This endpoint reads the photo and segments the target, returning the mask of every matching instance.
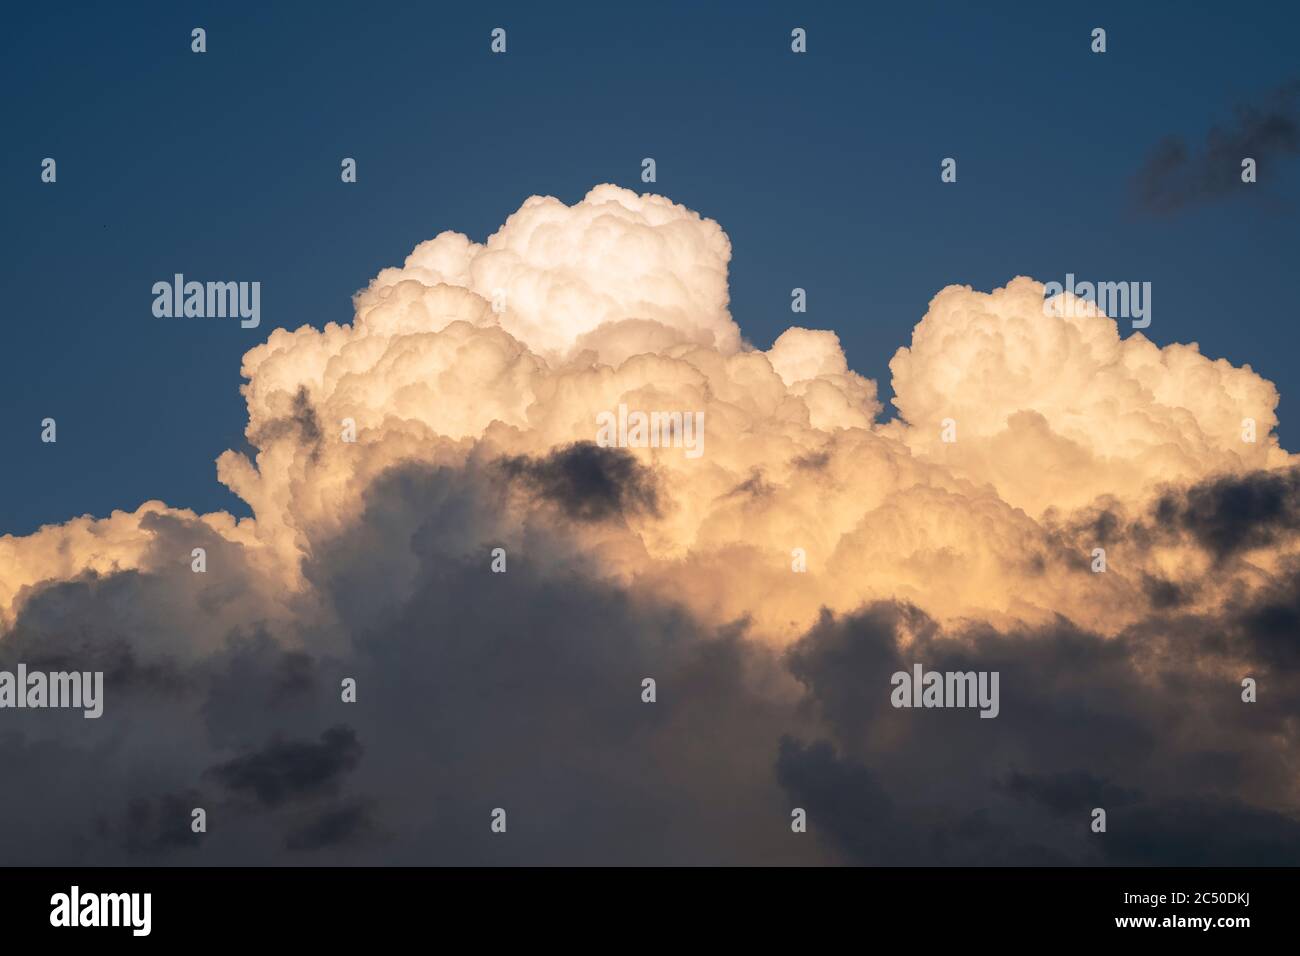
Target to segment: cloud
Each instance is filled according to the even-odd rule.
[[[1155,507],[1154,519],[1162,526],[1181,527],[1195,536],[1199,544],[1221,558],[1243,551],[1263,548],[1300,529],[1300,467],[1280,472],[1258,472],[1220,477],[1190,488],[1184,498],[1171,494],[1161,497]]]
[[[911,346],[899,350],[890,363],[902,423],[892,431],[917,455],[941,462],[961,476],[994,486],[1003,499],[1037,516],[1052,507],[1072,511],[1104,495],[1141,500],[1160,482],[1190,482],[1215,473],[1277,468],[1290,460],[1271,433],[1276,426],[1277,389],[1250,369],[1205,357],[1194,344],[1158,347],[1139,332],[1121,340],[1116,322],[1092,306],[1059,295],[1050,301],[1051,316],[1043,315],[1044,286],[1022,277],[989,294],[954,285],[940,292],[913,333]],[[1242,422],[1253,418],[1259,435],[1256,442],[1242,441]],[[943,420],[954,420],[957,441],[943,442]]]
[[[1156,214],[1170,214],[1197,203],[1221,199],[1238,193],[1242,188],[1242,161],[1247,158],[1255,159],[1263,183],[1280,161],[1300,155],[1300,83],[1292,83],[1270,93],[1260,105],[1238,105],[1232,124],[1211,128],[1202,147],[1193,151],[1181,137],[1165,137],[1151,151],[1135,178],[1134,189],[1137,204],[1145,211]]]
[[[615,186],[602,184],[571,208],[550,197],[530,197],[485,244],[476,244],[461,234],[448,232],[417,246],[400,269],[384,269],[357,299],[358,319],[376,330],[412,320],[422,328],[440,328],[436,309],[449,299],[426,292],[440,285],[468,290],[487,303],[506,301],[501,327],[537,354],[549,357],[563,355],[579,344],[611,362],[639,353],[628,347],[690,341],[730,354],[741,348],[740,333],[728,311],[727,267],[731,244],[718,224],[660,196],[636,194]],[[394,296],[401,299],[400,315],[391,307]]]
[[[202,801],[196,791],[163,794],[155,799],[142,796],[129,800],[120,820],[112,821],[102,817],[97,821],[97,836],[108,839],[121,847],[128,857],[144,857],[178,848],[193,848],[199,845],[201,835],[192,829],[190,810]]]
[[[332,791],[341,776],[353,770],[361,758],[362,748],[351,728],[340,725],[324,730],[318,742],[273,740],[260,750],[242,755],[212,767],[208,772],[223,786],[232,792],[252,795],[264,805],[273,807],[290,800]]]
[[[818,824],[829,842],[856,862],[896,865],[929,864],[1160,862],[1245,863],[1265,839],[1277,840],[1267,855],[1275,862],[1300,860],[1294,837],[1294,782],[1276,760],[1293,749],[1297,659],[1265,666],[1252,639],[1224,619],[1151,620],[1111,640],[1062,623],[1053,628],[998,631],[979,625],[947,630],[906,605],[877,604],[846,618],[827,616],[790,651],[791,670],[807,688],[806,704],[823,718],[818,735],[783,747],[777,770],[793,801],[807,801],[811,831]],[[886,695],[890,673],[916,662],[936,671],[999,670],[1002,679],[1001,714],[994,721],[960,710],[893,710]],[[1254,673],[1278,695],[1266,709],[1242,704],[1236,680],[1218,675],[1226,662],[1231,676]],[[1107,810],[1107,833],[1091,833],[1091,809]],[[1250,822],[1237,837],[1223,825],[1232,818]],[[1216,829],[1199,844],[1193,823]]]
[[[999,784],[1007,793],[1040,804],[1055,814],[1080,818],[1095,806],[1122,807],[1133,803],[1140,794],[1097,778],[1085,771],[1077,771],[1040,774],[1013,771]]]
[[[0,538],[0,664],[105,670],[106,704],[100,721],[54,711],[6,711],[0,758],[24,784],[0,796],[0,836],[11,862],[430,863],[1073,863],[1181,859],[1194,826],[1241,819],[1247,829],[1206,842],[1197,859],[1238,860],[1271,833],[1287,858],[1300,794],[1284,769],[1295,759],[1300,561],[1293,457],[1275,438],[1277,390],[1255,372],[1176,343],[1162,348],[1092,309],[1043,308],[1044,286],[1024,276],[987,293],[956,285],[941,290],[890,365],[898,418],[881,424],[877,384],[851,371],[833,331],[790,328],[766,351],[747,345],[727,308],[728,239],[716,223],[662,198],[601,185],[573,206],[534,196],[483,244],[443,232],[357,294],[352,324],[277,330],[243,358],[250,453],[224,452],[216,475],[251,506],[249,520],[156,503]],[[963,710],[894,710],[889,675],[918,663],[940,670],[998,670],[1003,696],[996,720]],[[677,447],[601,447],[597,417],[619,409],[702,412],[707,439],[698,458]],[[1094,838],[1077,808],[1108,804],[1115,839]],[[189,809],[208,810],[209,832],[191,834]],[[792,807],[809,811],[808,834],[790,832]],[[493,807],[508,810],[508,835],[488,829]],[[1240,700],[1245,676],[1259,681],[1257,704]],[[492,571],[492,549],[506,550],[507,572]],[[356,703],[341,700],[343,679],[356,681]],[[1256,420],[1256,441],[1243,441],[1242,419]],[[655,680],[656,702],[641,700],[644,679]]]
[[[519,481],[545,499],[557,504],[569,516],[579,520],[599,520],[626,511],[655,513],[657,501],[652,475],[634,457],[623,449],[602,447],[589,442],[580,442],[558,449],[541,459],[532,459],[522,456],[502,459],[499,466],[508,478]]]
[[[373,826],[369,806],[363,802],[355,802],[328,809],[287,835],[285,842],[286,848],[293,851],[309,851],[349,843],[366,834]]]

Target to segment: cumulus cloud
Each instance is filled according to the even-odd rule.
[[[401,268],[384,269],[357,299],[358,316],[379,329],[398,315],[388,304],[396,297],[402,304],[402,315],[425,329],[440,329],[436,309],[446,300],[427,297],[427,290],[440,285],[468,290],[490,304],[504,297],[508,305],[499,326],[538,355],[562,356],[578,346],[591,349],[607,363],[686,340],[713,347],[727,355],[741,347],[739,330],[728,312],[727,266],[731,244],[718,224],[664,198],[605,185],[596,188],[572,208],[551,197],[532,197],[482,246],[460,234],[447,232],[416,247]]]
[[[1295,784],[1281,768],[1295,758],[1297,514],[1297,464],[1275,438],[1277,391],[1266,379],[1185,345],[1159,346],[1080,303],[1044,302],[1044,286],[1023,276],[987,293],[956,285],[940,291],[890,366],[898,418],[883,424],[876,384],[850,370],[835,332],[791,327],[765,351],[746,343],[728,310],[729,240],[718,224],[666,199],[601,185],[575,205],[533,196],[484,244],[446,231],[357,293],[353,323],[275,331],[243,358],[250,453],[224,452],[216,472],[254,516],[202,515],[158,503],[0,538],[0,664],[105,670],[107,703],[99,722],[34,710],[6,715],[0,758],[41,783],[0,797],[0,820],[85,820],[41,844],[10,833],[14,861],[725,862],[1081,862],[1178,859],[1186,831],[1241,820],[1251,837],[1203,843],[1202,858],[1230,862],[1275,833],[1281,857],[1296,857]],[[916,662],[940,669],[1001,671],[1004,701],[995,721],[961,711],[898,711],[889,706],[889,675]],[[704,453],[693,458],[671,442],[603,448],[596,417],[620,408],[704,417]],[[1120,837],[1092,842],[1078,811],[1108,802]],[[188,806],[206,806],[214,824],[200,839],[188,829]],[[488,831],[491,808],[508,809],[509,840]],[[1267,688],[1253,706],[1238,697],[1245,675]],[[790,807],[809,809],[809,834],[790,833]],[[73,775],[96,781],[93,792],[58,788]],[[342,679],[357,681],[357,703],[341,702]],[[656,703],[640,700],[643,678],[657,680]],[[207,572],[191,571],[192,549],[205,549]],[[508,571],[491,570],[493,549],[505,549]]]
[[[993,486],[1003,499],[1037,516],[1050,507],[1074,509],[1109,493],[1130,500],[1142,498],[1161,482],[1189,482],[1210,474],[1281,467],[1291,460],[1273,437],[1278,399],[1275,387],[1249,369],[1203,356],[1195,344],[1158,347],[1139,332],[1121,340],[1116,322],[1092,306],[1063,293],[1049,301],[1052,316],[1043,316],[1043,285],[1021,277],[987,295],[956,285],[939,292],[913,333],[911,348],[900,349],[891,362],[898,409],[907,423],[895,431],[918,455],[942,461],[958,474]],[[958,441],[942,443],[940,425],[945,417],[956,421]],[[1242,421],[1252,419],[1259,435],[1254,443],[1242,441]]]

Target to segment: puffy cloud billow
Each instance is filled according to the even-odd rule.
[[[532,196],[484,244],[445,231],[357,293],[352,324],[277,330],[243,357],[250,455],[226,451],[216,475],[252,509],[248,520],[157,503],[0,538],[0,669],[103,670],[104,716],[39,709],[1,711],[0,759],[19,786],[0,789],[0,853],[8,863],[1300,863],[1300,752],[1300,463],[1275,440],[1277,390],[1252,370],[1202,355],[1195,344],[1160,347],[1080,302],[1044,301],[1044,285],[1022,276],[991,292],[943,288],[890,364],[898,416],[884,424],[876,383],[850,370],[834,331],[789,328],[765,351],[748,344],[728,309],[729,240],[718,224],[666,199],[603,184],[574,205]],[[894,708],[890,676],[919,664],[937,671],[998,671],[1002,696],[995,720],[964,708]],[[597,444],[598,417],[621,409],[703,415],[702,450]],[[1107,833],[1089,829],[1093,807],[1107,809]],[[791,832],[793,808],[807,811],[808,833]],[[207,810],[207,833],[190,829],[192,808]],[[507,833],[489,829],[496,807],[507,810]],[[1241,700],[1245,677],[1256,681],[1257,702]],[[193,549],[205,549],[206,572],[192,571]]]

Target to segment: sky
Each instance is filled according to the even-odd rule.
[[[317,5],[310,16],[280,5],[154,4],[99,10],[54,3],[25,8],[3,39],[4,121],[11,146],[0,159],[3,267],[13,316],[0,357],[0,439],[5,449],[0,531],[21,534],[79,513],[99,516],[155,498],[200,510],[248,511],[214,479],[214,459],[243,444],[239,357],[274,329],[349,321],[352,295],[421,240],[451,228],[482,242],[530,194],[574,202],[601,181],[640,189],[641,159],[656,158],[656,190],[719,222],[731,237],[730,306],[749,341],[765,349],[790,321],[790,289],[808,290],[807,325],[837,330],[851,367],[890,389],[887,364],[939,289],[955,282],[988,291],[1021,274],[1063,282],[1066,275],[1153,283],[1153,342],[1199,342],[1206,355],[1248,364],[1280,387],[1283,444],[1296,380],[1289,285],[1299,239],[1293,157],[1262,164],[1256,198],[1198,203],[1172,214],[1148,214],[1133,204],[1134,178],[1161,139],[1172,134],[1199,148],[1211,128],[1295,78],[1286,5],[1269,14],[1270,29],[1226,6],[1207,4],[907,4],[884,15],[865,6],[830,4],[657,4],[652,11],[587,4],[446,7],[435,5]],[[150,286],[179,272],[201,279],[245,278],[262,282],[263,314],[259,329],[154,319]],[[188,33],[197,24],[208,29],[208,53],[191,54]],[[508,55],[489,55],[489,32],[507,27]],[[792,26],[808,29],[808,55],[790,54]],[[358,159],[358,183],[339,182],[341,157]],[[939,182],[940,160],[958,159],[958,183]],[[1107,53],[1090,53],[1090,30],[1108,29]],[[40,182],[41,159],[57,159],[58,184]],[[39,442],[45,417],[58,421],[58,444]]]
[[[1287,294],[1296,263],[1300,92],[1285,18],[1190,6],[913,6],[596,7],[258,9],[161,5],[91,12],[43,5],[4,38],[5,128],[3,257],[12,314],[0,359],[0,767],[0,864],[1300,865],[1300,465],[1287,397],[1299,393]],[[258,283],[261,321],[161,314],[153,286],[180,272],[189,280]],[[1150,288],[1148,328],[1059,288],[1069,277]]]

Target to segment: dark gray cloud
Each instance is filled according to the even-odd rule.
[[[314,542],[305,573],[320,600],[282,617],[241,604],[250,578],[239,550],[213,543],[205,576],[189,571],[189,546],[206,533],[201,523],[162,521],[141,570],[81,578],[37,591],[0,645],[0,660],[104,667],[108,700],[100,721],[62,712],[0,714],[0,762],[16,785],[0,789],[0,860],[10,863],[676,863],[1056,864],[1299,861],[1292,779],[1300,698],[1300,568],[1281,568],[1274,584],[1208,618],[1159,591],[1195,583],[1150,581],[1152,613],[1120,636],[1106,639],[1061,619],[1046,628],[1007,630],[980,623],[945,629],[915,607],[886,601],[822,619],[784,653],[753,642],[746,621],[707,627],[681,607],[612,582],[567,536],[570,508],[590,482],[603,504],[583,518],[613,517],[651,495],[651,475],[625,469],[618,451],[579,445],[545,458],[500,463],[472,461],[461,469],[406,465],[386,473],[334,536]],[[1293,485],[1249,478],[1169,493],[1171,527],[1116,515],[1100,519],[1118,544],[1167,533],[1233,560],[1287,522]],[[1002,713],[990,721],[971,710],[895,710],[890,704],[891,674],[919,662],[931,670],[998,670]],[[532,506],[522,538],[503,499],[522,491]],[[510,540],[509,572],[490,573],[489,549]],[[1259,703],[1241,702],[1239,679],[1258,679]],[[1089,831],[1091,807],[1108,809],[1108,833]],[[790,832],[792,808],[808,811],[808,833]],[[489,830],[494,807],[507,810],[507,835]],[[192,808],[207,810],[208,833],[190,831]],[[357,703],[341,701],[343,678],[357,681]],[[656,680],[657,703],[640,700],[645,677]]]
[[[1148,601],[1154,609],[1161,610],[1175,608],[1186,603],[1189,599],[1188,589],[1181,586],[1172,581],[1146,573],[1142,577],[1142,586]]]
[[[1235,800],[1195,797],[1170,799],[1140,806],[1119,818],[1102,844],[1107,862],[1125,865],[1202,866],[1296,866],[1300,859],[1300,822],[1289,816],[1252,807]]]
[[[368,834],[374,826],[371,807],[368,802],[358,800],[335,807],[330,807],[315,815],[305,823],[289,832],[285,839],[285,848],[292,851],[310,851],[352,843]]]
[[[1108,781],[1100,779],[1085,771],[1074,771],[1043,774],[1012,771],[998,784],[1008,794],[1033,801],[1058,815],[1074,815],[1077,819],[1096,806],[1115,808],[1130,805],[1141,796],[1137,791],[1114,785]]]
[[[1170,492],[1161,497],[1154,508],[1153,521],[1158,527],[1182,529],[1194,536],[1199,545],[1221,559],[1246,551],[1274,544],[1280,536],[1300,529],[1300,469],[1294,468],[1284,472],[1256,472],[1225,476],[1200,483],[1182,492]]]
[[[569,517],[584,521],[595,521],[626,513],[658,513],[658,499],[652,474],[624,449],[602,447],[590,442],[579,442],[556,450],[541,458],[513,457],[500,461],[500,469],[508,477],[524,485],[540,497],[560,507]]]
[[[1077,571],[1089,571],[1090,548],[1131,548],[1143,553],[1162,546],[1187,546],[1201,550],[1216,561],[1215,575],[1225,565],[1250,558],[1253,551],[1278,546],[1300,531],[1300,468],[1215,476],[1185,487],[1166,487],[1144,514],[1128,515],[1119,503],[1103,501],[1074,515],[1067,526],[1054,529],[1053,541],[1059,555],[1073,556],[1070,566]],[[1199,582],[1189,578],[1177,581],[1144,573],[1139,583],[1153,609],[1160,611],[1178,607],[1194,598]]]
[[[1300,83],[1292,83],[1269,94],[1257,105],[1239,105],[1230,124],[1211,128],[1202,146],[1192,148],[1181,137],[1169,136],[1160,141],[1148,156],[1135,178],[1134,191],[1137,204],[1145,211],[1157,214],[1173,213],[1194,203],[1245,194],[1262,186],[1242,184],[1242,159],[1253,158],[1257,164],[1260,185],[1274,176],[1280,163],[1294,159],[1300,152]]]
[[[102,817],[96,821],[96,835],[121,847],[129,857],[147,857],[177,848],[194,848],[200,846],[201,834],[192,829],[192,809],[204,805],[203,797],[197,790],[174,794],[164,794],[156,798],[141,796],[130,799],[119,819],[112,820]]]
[[[355,768],[361,757],[363,749],[352,728],[340,725],[325,730],[318,741],[306,741],[273,739],[263,748],[211,767],[207,773],[231,792],[252,795],[265,806],[276,807],[287,801],[334,792],[341,778]]]
[[[854,861],[876,864],[1099,863],[1114,860],[1154,863],[1193,858],[1198,862],[1246,862],[1258,843],[1274,835],[1277,842],[1268,859],[1300,863],[1290,808],[1293,783],[1284,769],[1295,756],[1300,660],[1261,654],[1259,629],[1248,626],[1255,604],[1212,619],[1156,616],[1114,639],[1094,635],[1063,622],[1052,628],[1001,633],[983,624],[946,632],[917,609],[885,602],[846,617],[827,616],[789,651],[790,668],[807,689],[805,704],[823,718],[823,733],[784,749],[778,774],[793,800],[808,800],[811,821]],[[894,710],[888,702],[889,677],[917,663],[938,671],[996,670],[1000,673],[1001,715],[982,721],[972,709]],[[1254,673],[1268,689],[1269,704],[1241,702],[1239,676]],[[1194,822],[1217,826],[1214,839],[1193,851],[1177,844],[1193,840]],[[1109,832],[1095,835],[1089,827],[1092,807],[1107,810]],[[1251,824],[1238,841],[1223,824],[1239,818]],[[1162,822],[1168,808],[1182,808]]]

